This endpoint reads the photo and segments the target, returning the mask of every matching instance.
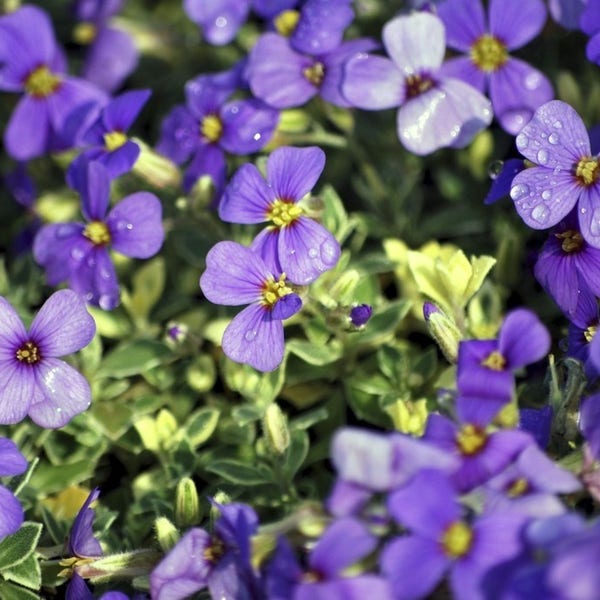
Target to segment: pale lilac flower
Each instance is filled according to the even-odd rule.
[[[19,501],[9,489],[4,486],[0,485],[0,504],[3,508],[0,512],[0,540],[7,536],[16,532],[20,527],[24,519],[24,514],[23,509]],[[0,437],[0,477],[19,475],[27,470],[27,461],[13,441],[6,438]]]
[[[274,262],[292,283],[305,285],[317,279],[323,272],[331,269],[336,265],[340,255],[340,247],[334,236],[324,227],[308,216],[299,201],[312,190],[324,167],[326,154],[318,147],[301,148],[283,147],[274,151],[267,161],[266,181],[254,164],[245,164],[235,174],[226,188],[219,206],[219,215],[224,221],[247,224],[269,222],[269,226],[260,233],[252,244],[252,248],[270,263]]]
[[[552,85],[542,72],[525,62],[511,56],[508,52],[522,47],[540,33],[546,20],[546,10],[542,0],[527,0],[526,4],[519,0],[490,0],[486,17],[481,0],[447,0],[438,6],[438,14],[446,26],[447,45],[468,55],[463,57],[452,58],[444,63],[442,71],[446,76],[458,77],[483,93],[488,90],[496,118],[505,130],[514,135],[530,120],[533,113],[539,106],[553,97]]]
[[[400,141],[411,152],[421,155],[428,154],[442,147],[462,147],[468,144],[477,132],[489,125],[493,116],[490,103],[478,90],[458,79],[445,76],[440,70],[445,54],[445,34],[443,22],[437,17],[428,13],[416,13],[406,16],[400,16],[387,23],[383,30],[383,42],[391,59],[362,52],[346,62],[342,93],[353,106],[370,110],[379,110],[400,107],[397,114],[397,130]]]
[[[86,309],[84,302],[78,294],[69,290],[60,290],[51,295],[34,318],[27,331],[16,311],[5,298],[0,297],[0,424],[18,423],[28,415],[36,424],[46,428],[63,427],[71,418],[87,409],[91,401],[91,391],[87,380],[76,370],[58,357],[80,350],[91,341],[95,333],[95,322]]]

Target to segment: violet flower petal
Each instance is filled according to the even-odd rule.
[[[465,53],[470,52],[472,44],[483,35],[487,33],[487,18],[480,0],[448,0],[442,3],[437,7],[438,15],[444,23],[446,35],[446,43],[448,47]]]
[[[0,296],[0,360],[14,360],[15,356],[16,346],[20,344],[27,339],[27,332],[20,317],[14,308],[5,298]]]
[[[305,148],[282,147],[274,151],[270,156],[267,162],[266,171],[268,184],[274,189],[276,198],[287,202],[300,200],[313,189],[325,166],[325,153],[319,148],[314,146]]]
[[[578,206],[579,224],[581,234],[587,243],[596,248],[600,248],[600,224],[598,218],[597,212],[600,205],[600,189],[595,186],[581,188]]]
[[[156,150],[160,153],[169,158],[178,164],[185,162],[189,158],[191,154],[200,144],[200,137],[198,124],[196,119],[185,106],[176,106],[169,113],[162,122],[160,136],[159,140],[156,146]]]
[[[48,148],[50,137],[50,123],[49,108],[47,103],[30,95],[25,95],[19,101],[10,117],[4,133],[4,143],[7,153],[16,160],[28,160],[43,155]]]
[[[32,323],[29,332],[29,336],[39,347],[42,358],[63,356],[79,350],[91,342],[95,334],[96,326],[93,317],[89,314],[81,297],[76,293],[70,290],[60,290],[53,293],[39,310]]]
[[[498,343],[500,352],[507,362],[507,368],[514,370],[539,360],[548,354],[551,343],[550,333],[534,312],[524,309],[517,309],[510,312],[505,318],[500,331]]]
[[[27,461],[13,441],[7,438],[0,438],[0,476],[11,476],[20,474],[26,471],[29,463]]]
[[[489,8],[489,19],[490,33],[494,36],[503,41],[509,50],[517,49],[529,42],[541,32],[546,20],[546,9],[542,0],[531,0],[525,3],[520,0],[491,0]]]
[[[102,113],[102,120],[107,132],[117,131],[124,132],[129,129],[149,99],[152,93],[150,89],[143,89],[141,90],[132,90],[124,93],[116,97],[107,104]]]
[[[189,18],[200,26],[204,36],[209,43],[216,45],[225,45],[233,40],[242,24],[246,21],[249,9],[249,0],[184,0],[184,9]]]
[[[221,109],[220,116],[223,126],[223,132],[218,142],[224,150],[232,154],[238,154],[242,155],[256,152],[265,146],[273,136],[279,120],[279,111],[270,107],[261,101],[253,99],[239,100],[228,103]]]
[[[86,220],[91,221],[103,221],[109,206],[110,196],[110,177],[105,167],[96,161],[92,161],[82,165],[84,168],[74,171],[72,175],[75,188],[81,195],[81,210]]]
[[[464,81],[483,94],[486,90],[488,78],[484,72],[477,67],[470,57],[460,56],[451,58],[445,61],[438,73],[441,77],[448,78],[455,78]]]
[[[296,314],[302,307],[302,300],[297,294],[293,293],[284,296],[278,300],[271,310],[271,318],[274,320],[284,320]]]
[[[200,177],[209,176],[214,188],[213,202],[218,201],[221,197],[226,184],[227,172],[227,164],[225,154],[221,148],[215,144],[205,144],[200,147],[185,171],[183,185],[185,191],[189,193],[197,182]]]
[[[20,503],[13,493],[5,487],[0,485],[0,504],[2,507],[2,511],[0,511],[0,539],[17,532],[24,520],[24,514],[23,509]]]
[[[79,510],[72,525],[69,537],[69,551],[71,555],[82,558],[93,557],[98,557],[103,555],[103,551],[99,542],[94,536],[92,527],[95,516],[95,510],[89,506],[97,500],[100,494],[99,488],[95,488],[90,493]]]
[[[0,363],[0,424],[4,425],[17,423],[23,420],[27,414],[31,403],[35,400],[41,397],[36,387],[35,377],[34,373],[27,370],[22,369],[15,359],[14,353],[9,361],[4,359]],[[19,345],[13,345],[15,353]]]

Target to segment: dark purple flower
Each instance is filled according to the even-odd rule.
[[[524,160],[519,159],[509,159],[502,164],[500,172],[492,174],[493,182],[487,195],[484,200],[484,204],[491,204],[497,201],[503,197],[509,195],[512,182],[515,176],[525,168]]]
[[[95,322],[87,311],[81,297],[69,290],[63,290],[53,293],[40,309],[27,332],[17,313],[5,298],[0,297],[0,398],[0,424],[19,423],[27,414],[36,424],[46,428],[63,427],[71,418],[87,409],[91,400],[91,391],[87,381],[78,371],[57,357],[75,352],[88,344],[95,335]]]
[[[307,570],[302,568],[285,538],[280,538],[273,557],[266,569],[266,586],[269,600],[306,600],[310,598],[318,598],[358,600],[371,595],[379,600],[385,600],[393,598],[386,580],[370,573],[352,576],[343,575],[343,571],[371,553],[377,545],[377,540],[360,521],[353,518],[343,518],[333,522],[323,533],[307,558]]]
[[[234,242],[224,241],[216,244],[208,253],[206,259],[206,269],[200,279],[200,286],[207,299],[214,303],[233,306],[250,304],[233,319],[224,332],[222,343],[224,353],[235,362],[246,363],[261,371],[271,371],[278,367],[283,359],[284,347],[283,321],[299,311],[303,302],[286,283],[286,276],[266,263],[261,257],[252,250]]]
[[[235,503],[218,507],[221,513],[217,520],[212,534],[200,528],[194,528],[188,531],[153,570],[150,576],[151,597],[155,600],[179,600],[207,587],[212,598],[223,598],[241,600],[262,600],[263,596],[250,563],[250,536],[256,532],[258,521],[255,512],[247,505]]]
[[[256,99],[228,99],[243,84],[241,76],[241,64],[228,71],[211,75],[202,75],[188,82],[185,87],[186,105],[175,107],[163,121],[160,139],[157,145],[157,150],[179,164],[191,160],[184,177],[184,188],[189,192],[200,176],[207,175],[213,180],[216,190],[215,198],[219,198],[226,181],[226,169],[225,152],[237,155],[244,155],[256,152],[264,147],[272,137],[279,120],[279,112]]]
[[[525,4],[520,0],[490,0],[487,18],[480,0],[447,0],[439,5],[438,12],[446,27],[447,43],[449,47],[468,54],[468,56],[449,59],[441,69],[446,76],[456,77],[468,83],[483,93],[488,90],[496,117],[505,130],[514,135],[530,120],[535,110],[553,97],[552,86],[543,73],[524,62],[511,56],[508,52],[523,46],[539,34],[546,20],[546,10],[542,0],[529,0]]]
[[[549,444],[553,414],[552,406],[548,405],[540,409],[524,408],[519,410],[519,428],[531,434],[534,438],[541,449],[545,449]]]
[[[417,600],[428,596],[447,572],[453,597],[474,600],[481,600],[485,597],[480,587],[486,572],[494,566],[516,556],[521,549],[520,533],[527,520],[525,516],[512,512],[485,514],[471,521],[465,517],[463,509],[458,501],[456,490],[441,472],[425,470],[415,476],[407,485],[391,494],[388,499],[388,508],[398,522],[411,533],[393,540],[384,548],[380,559],[383,573],[388,578],[396,600]]]
[[[320,95],[326,101],[338,106],[347,107],[352,105],[339,90],[342,81],[344,64],[351,56],[372,50],[376,47],[374,41],[367,39],[359,39],[343,42],[330,50],[315,55],[299,52],[292,47],[289,39],[275,33],[266,33],[261,36],[250,53],[245,74],[252,93],[268,104],[279,109],[299,106],[303,105],[316,95]]]
[[[345,66],[342,93],[353,106],[369,110],[379,110],[400,107],[397,114],[397,130],[400,141],[411,152],[421,155],[428,154],[442,147],[462,147],[468,144],[477,132],[489,125],[493,116],[490,103],[482,94],[471,86],[458,79],[445,76],[440,70],[445,52],[445,40],[444,25],[437,16],[427,13],[414,13],[407,16],[400,16],[387,23],[383,30],[383,42],[391,59],[361,52],[349,60]]]
[[[586,288],[596,296],[600,296],[600,249],[590,246],[584,239],[580,232],[576,212],[572,211],[557,226],[552,232],[540,252],[536,262],[534,271],[536,278],[567,316],[571,317],[575,312],[577,305],[582,294],[582,289]]]
[[[25,93],[18,103],[5,129],[4,142],[7,152],[17,160],[27,160],[40,156],[48,151],[63,149],[61,132],[67,117],[77,106],[88,103],[103,104],[106,100],[106,94],[91,83],[64,74],[65,60],[56,42],[51,22],[45,12],[35,6],[24,6],[13,13],[0,17],[0,90]]]
[[[591,246],[600,247],[600,170],[597,157],[592,155],[589,136],[581,119],[574,109],[563,101],[553,100],[537,109],[532,119],[522,130],[516,138],[517,147],[522,154],[536,165],[516,175],[510,193],[518,213],[528,226],[534,229],[545,229],[555,225],[569,214],[576,207],[580,231],[583,237]]]
[[[95,488],[90,493],[82,506],[78,512],[72,525],[68,540],[68,551],[70,556],[82,558],[98,557],[103,555],[102,547],[94,535],[92,527],[95,516],[95,511],[91,506],[98,498],[100,494],[99,488]]]
[[[75,14],[79,22],[74,31],[74,38],[78,43],[88,46],[83,67],[83,76],[108,92],[112,92],[121,86],[124,81],[135,69],[138,63],[139,55],[133,40],[129,34],[122,30],[111,25],[108,20],[118,13],[124,4],[124,0],[78,0],[75,7]]]
[[[571,315],[568,333],[568,340],[567,355],[578,359],[583,363],[586,375],[589,380],[593,380],[600,375],[600,363],[592,354],[592,348],[596,348],[600,338],[596,339],[596,334],[600,321],[600,316],[597,299],[588,289],[582,286],[575,312]]]
[[[589,1],[581,13],[579,24],[583,32],[590,36],[586,49],[587,59],[594,63],[600,64],[600,6],[595,1]],[[581,0],[573,0],[574,3],[579,3]]]
[[[323,273],[336,265],[340,255],[340,247],[334,236],[321,225],[306,215],[306,210],[298,202],[312,190],[324,167],[326,154],[318,147],[301,148],[283,147],[273,151],[267,162],[266,182],[254,164],[245,164],[234,175],[224,193],[219,206],[219,215],[224,221],[247,224],[270,222],[269,226],[260,233],[252,244],[252,248],[270,263],[274,261],[294,284],[305,285],[315,280]]]
[[[80,170],[85,170],[87,163],[93,160],[100,162],[106,169],[112,180],[131,170],[140,154],[140,149],[137,143],[128,138],[126,133],[133,123],[151,95],[151,90],[132,90],[124,93],[114,98],[102,108],[99,115],[91,125],[83,131],[78,143],[86,149],[71,163],[67,172],[67,181],[71,187],[75,187],[77,180],[82,177],[74,172]]]
[[[372,315],[373,309],[371,305],[366,304],[362,304],[354,307],[350,310],[349,318],[352,324],[356,327],[363,327],[368,322]]]
[[[36,261],[45,268],[49,285],[56,285],[63,281],[68,281],[70,287],[79,293],[90,303],[107,310],[115,308],[119,302],[119,287],[116,274],[109,253],[109,248],[133,258],[148,258],[157,253],[163,243],[162,208],[160,201],[154,194],[147,192],[137,192],[126,197],[109,211],[110,179],[104,166],[93,160],[84,169],[74,172],[78,179],[74,183],[82,198],[82,213],[88,223],[59,223],[46,225],[39,231],[34,243],[34,256]]]
[[[18,500],[10,490],[4,486],[0,485],[0,502],[2,509],[0,512],[0,540],[7,536],[16,532],[20,527],[24,519],[23,509]],[[28,464],[25,458],[18,449],[15,443],[9,439],[0,437],[0,476],[2,477],[18,475],[26,471]]]
[[[549,352],[551,341],[550,336],[546,328],[533,312],[525,309],[516,309],[507,314],[500,330],[497,340],[472,340],[464,341],[459,344],[457,379],[457,385],[460,395],[457,405],[457,410],[460,418],[465,419],[464,412],[472,410],[471,404],[477,405],[479,413],[478,418],[480,424],[487,424],[504,404],[511,400],[514,390],[514,371],[543,358]]]

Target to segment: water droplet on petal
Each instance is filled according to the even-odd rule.
[[[317,258],[319,253],[318,254],[318,250],[315,248],[310,248],[308,251],[308,256],[311,258]]]
[[[249,342],[254,340],[256,338],[257,332],[256,330],[247,330],[244,335],[244,339]]]
[[[550,215],[550,212],[548,208],[542,204],[538,204],[531,212],[531,216],[534,220],[543,225],[547,222]]]
[[[558,134],[554,133],[552,133],[548,138],[548,142],[553,145],[559,144],[558,143],[560,139]]]
[[[497,179],[497,178],[501,173],[504,167],[504,161],[500,160],[496,160],[489,164],[488,173],[489,177],[493,180]]]
[[[587,210],[586,212],[586,208],[581,208],[580,211],[581,214],[586,214]]]
[[[255,141],[259,141],[261,138],[262,137],[260,133],[255,133],[253,137],[253,138]]]
[[[542,78],[539,72],[530,72],[524,79],[523,84],[524,82],[524,87],[528,90],[532,91],[538,88],[542,82]]]
[[[546,150],[542,149],[540,149],[537,153],[537,160],[540,165],[544,165],[547,164],[548,160],[548,154]]]
[[[526,195],[530,192],[530,187],[526,184],[517,184],[511,188],[510,193],[511,198],[516,201]]]
[[[112,310],[116,305],[115,299],[112,295],[104,294],[99,296],[98,302],[99,306],[104,310]]]
[[[219,16],[215,21],[215,25],[220,28],[222,28],[226,27],[228,23],[227,19],[223,16]]]
[[[592,234],[596,236],[600,234],[600,208],[596,208],[593,212],[591,221],[590,226],[590,230]]]
[[[84,253],[81,249],[76,247],[71,250],[70,254],[72,259],[76,261],[80,261],[83,257]]]
[[[542,199],[548,201],[546,200],[550,200],[552,196],[552,194],[551,190],[545,189],[541,194]]]
[[[320,254],[322,262],[330,268],[336,265],[339,255],[339,247],[336,241],[328,239],[321,244],[320,249]]]
[[[516,143],[517,147],[519,150],[527,148],[529,143],[529,139],[527,135],[525,135],[527,134],[520,132],[516,138]]]
[[[563,126],[561,121],[559,120],[555,120],[552,124],[553,127],[557,129],[561,129],[562,127]]]

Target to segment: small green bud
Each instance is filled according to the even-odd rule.
[[[168,552],[179,540],[180,536],[179,532],[173,523],[165,517],[161,517],[156,518],[154,525],[157,539],[161,548],[164,552]]]
[[[268,445],[275,453],[280,455],[284,454],[290,443],[290,435],[286,417],[277,404],[273,402],[266,409],[263,419],[263,430],[265,439]]]
[[[132,141],[136,143],[140,149],[140,154],[133,168],[134,173],[155,187],[162,189],[167,187],[178,188],[181,181],[181,172],[178,166],[168,158],[158,153],[140,139],[132,137]]]
[[[192,479],[185,477],[179,481],[176,489],[175,510],[175,521],[178,526],[182,528],[186,528],[190,526],[198,524],[200,517],[200,511],[198,494],[195,484]]]
[[[445,314],[434,304],[430,302],[425,302],[423,308],[423,312],[428,331],[437,343],[447,360],[453,364],[457,362],[458,348],[462,337],[460,332],[454,321]]]

